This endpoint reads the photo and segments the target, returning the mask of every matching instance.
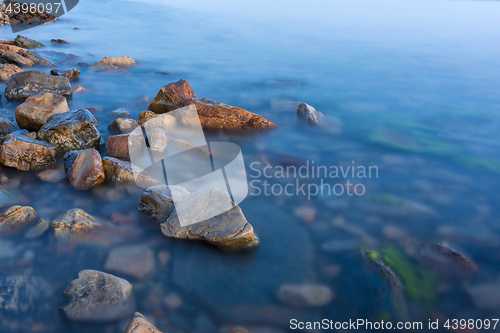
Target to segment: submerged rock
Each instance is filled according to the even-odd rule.
[[[163,113],[175,110],[188,105],[192,105],[196,106],[200,122],[203,128],[212,130],[221,129],[235,130],[240,129],[256,129],[277,127],[273,123],[257,115],[237,107],[233,107],[207,99],[197,99],[191,87],[187,81],[183,80],[177,82],[168,84],[160,89],[152,103],[149,106],[149,110],[158,113]]]
[[[130,316],[133,311],[134,305],[134,301],[132,291],[132,286],[128,281],[109,274],[93,270],[85,270],[78,273],[78,278],[70,283],[64,292],[61,310],[70,320],[88,322],[105,322],[118,320]]]
[[[315,108],[305,103],[300,103],[297,109],[297,112],[298,116],[303,118],[309,122],[310,123],[314,124],[318,124],[320,123],[322,118],[323,118],[323,114],[322,113],[315,110]]]
[[[106,179],[111,182],[125,184],[133,184],[137,185],[141,187],[147,187],[159,184],[159,181],[151,177],[144,174],[140,174],[133,170],[133,168],[130,162],[120,160],[116,158],[112,157],[104,157],[102,160]]]
[[[60,114],[57,114],[50,118],[48,122],[41,128],[37,134],[37,138],[48,142],[54,147],[58,153],[63,153],[74,150],[79,150],[93,148],[98,148],[101,136],[97,128],[98,124],[94,116],[86,109],[79,110],[74,110]]]
[[[127,118],[117,118],[107,127],[112,131],[116,133],[123,134],[129,133],[139,126],[137,122],[133,119]]]
[[[105,177],[101,157],[98,151],[94,149],[87,149],[85,150],[77,150],[69,152],[64,155],[64,163],[66,175],[72,186],[74,188],[78,190],[87,190],[103,183]]]
[[[0,215],[0,235],[7,235],[18,231],[24,227],[28,224],[35,220],[37,215],[35,211],[32,207],[15,205],[6,210],[3,214]]]
[[[8,135],[0,148],[0,162],[4,165],[16,168],[23,171],[28,171],[48,166],[55,164],[56,151],[52,146],[43,141],[36,140],[29,137],[20,132],[15,132]]]
[[[113,72],[115,71],[126,72],[125,70],[113,65],[97,62],[88,70],[90,71],[99,72],[97,71]]]
[[[258,240],[254,233],[253,227],[246,220],[239,206],[232,204],[228,194],[217,189],[214,190],[194,192],[184,198],[180,203],[176,203],[176,209],[165,222],[161,224],[161,229],[163,234],[168,237],[183,239],[187,239],[204,240],[222,249],[235,251],[253,247],[258,245]],[[210,215],[210,211],[218,211],[220,206],[224,209],[231,206],[234,207],[219,215],[215,216],[203,221],[198,222],[199,216]],[[181,226],[178,214],[179,211],[189,214],[182,216],[183,224],[187,226]]]
[[[95,229],[102,227],[102,223],[92,216],[81,209],[77,208],[69,210],[63,214],[57,219],[51,222],[51,226],[54,230],[57,237],[67,237],[80,236],[85,234]]]
[[[142,194],[139,206],[139,211],[149,217],[160,223],[164,222],[168,219],[175,208],[172,193],[175,193],[176,198],[189,196],[190,192],[184,188],[179,186],[156,185],[149,188]]]
[[[69,108],[65,97],[56,94],[48,93],[42,93],[40,94],[28,97],[25,102],[18,106],[15,111],[16,116],[16,120],[20,128],[26,129],[30,131],[38,131],[41,127],[47,123],[48,119],[55,114],[62,113],[69,111]]]
[[[276,294],[277,298],[286,305],[296,307],[303,307],[307,308],[312,307],[322,307],[328,305],[332,300],[334,295],[330,287],[324,285],[306,284],[297,285],[293,284],[288,284],[286,285],[282,285],[278,290]]]
[[[54,183],[59,182],[67,178],[65,172],[61,170],[53,169],[49,169],[38,173],[37,178],[43,181]]]
[[[111,111],[110,115],[114,118],[131,118],[131,114],[126,110],[122,108],[118,108],[118,109]]]
[[[25,238],[28,239],[34,239],[39,237],[49,230],[50,226],[50,221],[47,219],[42,218],[38,221],[36,225],[28,230],[25,234]]]
[[[71,86],[68,80],[63,77],[55,77],[49,74],[34,70],[29,71],[25,71],[12,75],[7,82],[7,86],[5,89],[5,96],[9,99],[20,99],[46,92],[66,96],[72,96],[72,91]]]
[[[24,70],[13,64],[0,64],[0,80],[3,81],[8,81],[9,78],[13,75],[20,72],[23,72]]]
[[[36,64],[41,66],[50,67],[55,65],[50,61],[34,52],[29,50],[27,50],[22,53],[22,56],[32,61]]]
[[[78,79],[80,74],[80,71],[76,68],[69,68],[71,69],[66,69],[62,70],[58,69],[54,69],[50,71],[50,74],[56,76],[61,76],[66,77],[69,81],[73,81]]]
[[[139,64],[135,60],[130,57],[126,56],[122,56],[120,57],[103,57],[103,59],[99,62],[101,63],[113,65],[119,67],[128,67],[133,66]]]
[[[2,54],[1,57],[7,61],[14,64],[18,66],[25,66],[29,67],[34,66],[35,63],[31,60],[17,53],[12,51],[9,51]]]
[[[14,45],[24,48],[32,48],[41,47],[45,45],[42,43],[26,37],[20,36],[22,35],[17,35],[17,36],[14,40]]]
[[[500,281],[492,282],[481,284],[469,286],[466,287],[466,290],[472,299],[475,305],[478,309],[497,312],[500,311]]]
[[[139,312],[135,312],[133,316],[124,333],[162,333],[151,323],[141,314]]]
[[[123,246],[115,248],[110,252],[104,267],[106,271],[118,273],[120,275],[124,274],[141,280],[152,276],[156,269],[155,256],[153,251],[148,247],[144,245],[134,245],[130,246]]]

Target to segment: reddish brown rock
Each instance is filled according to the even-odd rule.
[[[130,133],[126,134],[116,135],[108,137],[106,143],[105,147],[107,156],[114,157],[123,160],[130,160],[129,147],[128,142]]]
[[[255,114],[240,108],[234,107],[207,99],[197,99],[191,87],[187,81],[183,80],[177,82],[168,84],[160,89],[152,103],[149,106],[149,110],[158,113],[165,113],[189,105],[195,105],[203,128],[210,130],[224,129],[229,130],[271,128],[277,126],[273,123]],[[189,119],[185,119],[184,123],[189,125]]]
[[[73,151],[69,152],[64,155],[64,164],[67,177],[73,187],[78,190],[87,190],[102,183],[103,183],[105,177],[101,157],[98,151],[94,149],[87,149],[85,150]]]
[[[124,333],[162,333],[152,324],[141,314],[139,312],[135,312],[133,316]]]
[[[32,131],[37,131],[46,124],[50,117],[51,117],[55,114],[62,113],[69,111],[69,108],[65,97],[56,94],[48,93],[40,93],[40,94],[28,97],[25,102],[18,106],[15,111],[16,116],[16,120],[20,128]]]
[[[165,113],[177,109],[186,105],[190,99],[196,98],[193,90],[190,85],[187,81],[181,79],[175,83],[171,83],[161,88],[155,97],[153,101],[149,106],[148,109],[158,114]]]
[[[33,139],[20,132],[15,132],[8,135],[0,149],[0,162],[4,165],[16,168],[23,171],[28,171],[44,167],[53,165],[55,162],[56,151],[52,146],[45,142]]]

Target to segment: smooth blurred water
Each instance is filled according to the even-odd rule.
[[[15,258],[1,262],[0,270],[40,276],[52,283],[55,290],[49,302],[50,324],[38,320],[53,330],[123,332],[123,323],[106,327],[75,326],[61,321],[56,311],[65,286],[83,269],[102,269],[110,248],[119,243],[147,243],[156,251],[168,250],[173,258],[166,269],[159,269],[154,278],[146,282],[132,281],[137,299],[137,310],[154,319],[161,330],[212,331],[226,324],[266,325],[285,330],[291,317],[306,320],[326,318],[350,319],[382,315],[376,289],[381,286],[362,270],[357,248],[332,252],[328,244],[356,244],[378,251],[390,243],[407,252],[406,239],[418,242],[447,242],[477,263],[481,274],[473,280],[440,279],[434,293],[438,300],[430,308],[408,299],[411,320],[439,317],[466,319],[495,316],[493,311],[477,308],[467,291],[467,285],[489,283],[500,277],[498,202],[500,105],[500,30],[497,23],[500,3],[475,1],[236,1],[102,1],[82,1],[58,22],[25,31],[24,35],[47,44],[44,49],[76,54],[80,58],[63,66],[99,61],[103,56],[131,56],[141,64],[124,74],[82,72],[78,82],[89,90],[73,96],[69,107],[98,107],[104,111],[95,113],[103,137],[108,137],[109,112],[122,106],[136,116],[148,106],[138,101],[145,96],[152,98],[163,85],[182,79],[189,81],[197,96],[245,108],[278,124],[277,130],[250,134],[207,133],[210,141],[231,141],[240,144],[248,166],[263,156],[274,165],[299,165],[312,160],[318,165],[378,165],[380,177],[363,181],[367,191],[365,197],[284,197],[249,196],[240,206],[260,239],[260,249],[244,255],[229,255],[198,243],[167,240],[136,211],[141,192],[109,189],[104,198],[95,192],[76,192],[67,184],[50,185],[18,171],[4,170],[11,179],[21,179],[17,191],[23,195],[23,204],[30,204],[42,215],[52,218],[76,206],[107,220],[116,211],[136,218],[140,223],[128,226],[112,241],[62,254],[55,252],[52,234],[37,242],[19,241]],[[338,293],[331,306],[324,309],[302,310],[282,307],[273,294],[282,283],[324,282]],[[318,128],[301,123],[295,115],[296,102],[308,102],[329,117],[337,117],[343,125]],[[417,210],[400,210],[373,203],[373,195],[387,194],[423,205],[434,212],[430,217]],[[167,310],[161,297],[173,291],[181,295],[185,305],[179,310]],[[340,266],[343,272],[333,280],[324,272],[331,264]],[[21,261],[27,250],[36,251],[35,261]],[[70,45],[50,45],[50,38],[66,39]],[[406,235],[394,238],[387,226],[395,227]],[[3,99],[0,106],[13,111],[16,105]],[[7,28],[2,28],[0,37],[15,38]]]

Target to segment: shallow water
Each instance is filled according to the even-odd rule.
[[[127,321],[91,327],[63,321],[58,312],[65,287],[84,269],[102,270],[110,249],[122,244],[147,244],[157,254],[166,250],[171,256],[166,267],[159,264],[154,277],[142,282],[123,275],[134,285],[137,310],[147,316],[164,332],[213,332],[227,325],[238,324],[287,330],[291,318],[307,321],[392,318],[397,321],[383,281],[366,271],[359,254],[361,248],[402,254],[419,274],[425,269],[413,257],[412,244],[445,242],[478,265],[479,273],[470,279],[437,275],[430,286],[416,286],[416,295],[405,289],[406,320],[495,318],[495,309],[477,306],[468,290],[469,286],[495,283],[500,277],[500,230],[498,226],[499,136],[500,81],[498,12],[499,2],[459,1],[407,2],[387,1],[237,2],[103,2],[83,1],[57,23],[27,30],[22,34],[48,45],[40,50],[73,53],[79,57],[60,66],[67,67],[83,61],[91,64],[105,56],[130,56],[141,63],[124,74],[82,72],[77,83],[88,89],[69,100],[70,108],[95,107],[100,133],[107,138],[111,111],[119,107],[129,110],[135,119],[148,105],[138,101],[147,96],[152,98],[163,85],[182,79],[189,81],[197,96],[245,108],[278,124],[277,130],[254,133],[207,133],[208,141],[231,141],[241,145],[250,182],[259,173],[250,164],[299,167],[312,161],[317,166],[377,166],[379,177],[326,179],[332,186],[347,180],[365,185],[365,195],[285,196],[250,195],[240,206],[259,237],[260,248],[247,254],[225,254],[205,244],[167,239],[157,227],[136,211],[142,190],[107,186],[87,192],[77,192],[66,182],[51,184],[38,181],[34,175],[5,168],[1,171],[11,180],[4,185],[20,196],[15,203],[33,206],[39,215],[53,219],[72,207],[77,207],[108,221],[114,212],[133,218],[92,242],[61,251],[52,233],[30,242],[21,235],[0,240],[0,272],[43,280],[26,302],[30,307],[16,314],[0,315],[9,332],[122,332]],[[330,306],[308,310],[285,307],[273,295],[281,284],[315,282],[330,285],[336,295]],[[318,128],[301,123],[295,115],[297,102],[307,102],[325,114],[328,126]],[[183,299],[182,307],[172,310],[164,303],[164,297],[174,293]],[[0,106],[13,112],[17,104],[2,99]],[[50,45],[50,38],[66,39],[70,45]],[[271,178],[270,184],[285,184],[296,179]],[[0,28],[0,37],[14,38],[8,27]],[[301,180],[305,184],[320,184],[320,178]],[[405,286],[417,282],[406,279]]]

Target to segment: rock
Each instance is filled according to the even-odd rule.
[[[154,252],[148,247],[144,245],[133,245],[131,246],[123,246],[115,248],[110,252],[104,267],[106,271],[122,274],[133,277],[140,280],[148,278],[154,274],[156,267]]]
[[[98,124],[94,116],[86,109],[74,110],[60,114],[57,114],[50,118],[48,122],[37,132],[37,139],[46,141],[56,148],[57,153],[63,153],[75,150],[80,150],[99,147],[101,136],[97,128]]]
[[[180,296],[175,293],[171,293],[164,298],[164,302],[167,307],[172,310],[173,309],[177,309],[181,307],[183,303],[183,302]]]
[[[51,42],[61,44],[69,44],[68,42],[62,39],[51,39]]]
[[[148,109],[158,114],[164,113],[175,110],[186,105],[189,100],[197,98],[196,97],[190,85],[186,80],[180,80],[174,83],[171,83],[161,88],[155,97],[153,101],[149,106]]]
[[[69,210],[63,214],[57,219],[51,222],[51,226],[54,230],[57,237],[78,237],[86,234],[91,231],[102,227],[102,223],[92,216],[81,209],[77,208]]]
[[[55,77],[43,72],[33,70],[31,71],[25,71],[12,75],[7,82],[7,86],[5,90],[5,96],[9,99],[20,99],[46,92],[66,96],[72,96],[72,91],[71,86],[68,80],[63,77]]]
[[[104,182],[105,177],[101,157],[98,151],[94,149],[87,149],[85,150],[77,150],[69,152],[64,155],[64,163],[66,175],[72,186],[74,188],[78,190],[87,190]]]
[[[0,64],[0,80],[3,81],[8,81],[9,78],[14,74],[24,71],[24,70],[13,64]]]
[[[156,152],[162,152],[166,150],[167,146],[167,137],[163,129],[159,128],[152,128],[148,133],[148,137],[151,151]]]
[[[124,333],[162,333],[152,324],[141,314],[139,312],[135,312],[133,316]]]
[[[89,67],[89,71],[93,71],[96,72],[100,71],[113,72],[113,71],[126,72],[125,70],[119,67],[109,64],[98,62],[96,62],[90,69]]]
[[[417,258],[420,264],[440,273],[442,275],[449,277],[460,277],[465,278],[470,277],[477,273],[478,271],[477,267],[470,261],[460,254],[445,244],[424,244],[420,249]]]
[[[55,162],[56,151],[53,147],[45,142],[33,139],[19,132],[15,132],[8,135],[0,149],[0,162],[4,165],[16,168],[23,171],[28,171],[44,167],[53,165]]]
[[[180,203],[176,203],[176,209],[165,222],[161,224],[161,231],[165,236],[182,239],[191,239],[204,240],[222,249],[226,250],[235,251],[253,247],[258,245],[258,240],[255,235],[253,228],[246,220],[239,206],[232,204],[231,200],[228,194],[217,189],[214,190],[194,192],[184,198]],[[232,206],[234,207],[221,214],[202,221],[198,222],[199,217],[205,215],[212,215],[209,211],[218,211],[226,209]],[[178,213],[182,214],[180,220]],[[185,226],[181,226],[181,220]]]
[[[150,104],[148,109],[156,113],[163,113],[175,110],[188,105],[195,105],[197,110],[202,127],[206,129],[227,129],[231,130],[242,129],[249,129],[268,128],[277,127],[273,123],[257,115],[237,107],[233,107],[207,99],[197,99],[189,83],[184,80],[179,80],[178,82],[169,84],[161,88],[152,103]]]
[[[133,312],[134,302],[132,291],[132,285],[125,280],[109,274],[93,270],[83,270],[78,275],[78,279],[72,281],[64,291],[62,311],[70,320],[88,322],[105,322],[118,320],[127,317]]]
[[[16,53],[12,51],[9,51],[2,54],[2,58],[11,63],[13,63],[18,66],[27,66],[29,67],[34,66],[35,63],[31,60]]]
[[[139,206],[139,211],[149,217],[160,223],[164,222],[168,219],[175,208],[173,198],[172,192],[175,192],[175,198],[186,197],[191,193],[183,187],[177,186],[156,185],[149,188],[142,194]]]
[[[140,113],[139,118],[139,125],[142,125],[148,121],[158,116],[159,115],[151,111],[147,110]]]
[[[125,56],[120,56],[122,57],[104,57],[100,62],[100,63],[112,65],[119,67],[128,67],[133,66],[138,64],[135,60],[129,57]]]
[[[148,187],[159,184],[161,182],[153,178],[143,174],[139,174],[135,171],[134,171],[130,162],[123,161],[113,157],[105,157],[102,159],[106,180],[116,183],[129,184],[135,184],[141,187]]]
[[[27,49],[22,48],[12,45],[4,44],[0,44],[0,54],[7,52],[12,51],[19,54],[22,54]]]
[[[15,205],[6,210],[3,214],[0,215],[0,235],[6,235],[17,232],[28,224],[35,220],[37,215],[35,211],[32,207]]]
[[[285,285],[282,285],[278,290],[276,294],[277,298],[286,305],[294,307],[303,307],[307,308],[314,307],[322,307],[328,305],[332,300],[334,295],[330,287],[324,285],[304,284],[300,285],[289,284]]]
[[[132,132],[133,130],[139,126],[137,122],[133,119],[125,118],[117,118],[107,127],[112,131],[116,133],[123,134]]]
[[[21,53],[21,55],[26,58],[32,61],[36,64],[41,66],[48,67],[55,66],[55,64],[43,57],[32,51],[28,50],[25,51]]]
[[[496,312],[500,311],[500,282],[492,282],[478,285],[468,286],[466,288],[467,293],[469,294],[477,308],[483,310]]]
[[[66,77],[69,81],[73,81],[78,79],[80,74],[80,72],[78,69],[74,68],[70,68],[70,69],[61,70],[57,69],[54,69],[50,71],[50,74],[56,76],[61,76]]]
[[[74,93],[85,91],[87,90],[87,89],[80,85],[76,86],[73,90]]]
[[[300,103],[297,109],[297,115],[302,118],[313,124],[318,124],[320,123],[322,118],[323,118],[323,114],[322,113],[315,110],[315,108],[305,103]]]
[[[6,136],[11,133],[15,131],[19,130],[19,127],[14,116],[8,110],[4,109],[0,109],[0,141],[4,141]]]
[[[131,118],[131,114],[126,110],[122,108],[121,108],[111,111],[110,115],[114,118]]]
[[[54,183],[59,182],[67,178],[65,172],[61,170],[53,169],[48,169],[50,170],[45,170],[37,174],[37,178],[43,181]]]
[[[140,103],[145,104],[149,104],[151,101],[150,97],[148,96],[146,96],[142,98],[137,102]]]
[[[23,104],[19,105],[15,110],[16,120],[20,128],[26,129],[30,131],[37,131],[47,123],[48,119],[52,117],[54,114],[63,113],[69,111],[69,108],[65,97],[50,93],[40,93],[40,94],[28,97]]]
[[[24,48],[33,48],[45,46],[41,43],[23,36],[17,35],[17,36],[14,40],[14,45]]]
[[[34,239],[39,237],[49,230],[50,226],[50,221],[47,219],[43,219],[43,218],[38,221],[36,225],[28,230],[25,234],[25,238],[28,239]]]
[[[127,134],[123,134],[111,136],[107,138],[105,147],[107,156],[114,157],[123,160],[128,161],[130,160],[129,147],[129,136],[128,132]]]

